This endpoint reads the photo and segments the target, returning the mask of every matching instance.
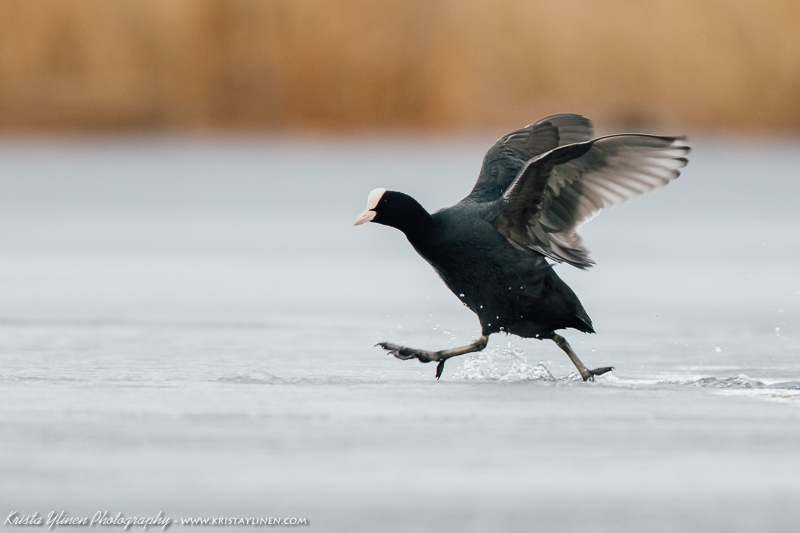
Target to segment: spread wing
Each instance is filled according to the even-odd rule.
[[[556,147],[590,140],[593,135],[593,126],[589,120],[579,115],[569,114],[559,114],[543,118],[532,124],[503,136],[486,153],[478,180],[468,198],[480,202],[494,201],[500,198],[517,176],[527,161]]]
[[[578,227],[597,214],[600,210],[624,203],[654,189],[665,185],[679,176],[679,170],[689,162],[684,156],[690,151],[683,137],[665,137],[637,134],[618,134],[556,148],[527,162],[503,195],[499,214],[491,223],[517,248],[534,250],[558,262],[566,262],[580,268],[587,268],[593,264],[576,231]]]

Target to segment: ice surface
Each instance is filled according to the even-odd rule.
[[[695,140],[691,163],[677,183],[597,218],[580,231],[598,264],[588,272],[556,267],[584,302],[599,334],[564,333],[587,366],[615,366],[614,372],[584,384],[554,343],[494,335],[486,352],[448,361],[442,380],[434,380],[435,367],[389,357],[373,344],[386,340],[432,349],[464,345],[479,334],[477,322],[395,230],[371,224],[352,228],[368,192],[376,187],[404,190],[433,210],[456,201],[469,192],[488,141],[218,139],[190,141],[147,139],[28,142],[5,139],[0,151],[0,515],[66,510],[73,516],[104,510],[130,515],[307,517],[313,531],[470,531],[703,532],[792,531],[800,519],[800,335],[799,241],[800,153],[793,142]]]

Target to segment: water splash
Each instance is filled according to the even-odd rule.
[[[288,377],[280,376],[260,370],[253,369],[240,371],[234,374],[217,378],[216,381],[224,383],[237,384],[268,385],[337,385],[358,384],[366,382],[358,379],[336,376],[320,376]]]
[[[715,389],[712,393],[727,396],[743,396],[781,403],[800,404],[800,382],[796,381],[773,382],[766,382],[750,378],[743,373],[735,377],[722,378],[714,377],[706,377],[684,381],[663,381],[657,384],[662,385],[672,385],[696,387]]]
[[[768,387],[763,382],[750,378],[744,374],[741,374],[736,377],[721,378],[713,377],[700,378],[686,383],[688,385],[693,385],[698,387],[715,388],[753,389],[762,389]]]
[[[463,372],[456,376],[457,379],[474,380],[485,380],[511,382],[539,380],[546,381],[557,381],[542,361],[534,365],[528,362],[524,354],[509,341],[507,346],[501,349],[495,346],[481,352],[472,354],[463,362]]]
[[[288,379],[263,371],[262,370],[243,370],[231,375],[218,378],[218,381],[227,383],[250,384],[264,384],[279,385],[296,383],[298,379]]]
[[[710,376],[691,380],[681,381],[662,381],[657,383],[660,385],[671,385],[692,386],[706,388],[729,389],[773,389],[800,390],[800,382],[794,382],[790,381],[786,382],[766,383],[762,381],[750,378],[744,374],[740,374],[736,377],[732,377],[722,378]]]

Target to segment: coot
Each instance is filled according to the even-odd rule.
[[[409,195],[377,188],[369,194],[366,210],[354,221],[356,226],[370,221],[400,229],[417,252],[432,266],[447,286],[480,320],[482,337],[465,347],[431,352],[384,342],[377,344],[401,360],[416,359],[424,363],[437,361],[436,378],[441,376],[446,359],[484,349],[491,333],[504,332],[522,337],[553,340],[569,357],[585,381],[610,371],[613,367],[587,369],[557,330],[572,328],[585,333],[594,333],[591,320],[573,291],[557,276],[551,265],[564,262],[584,270],[594,264],[575,230],[603,209],[618,205],[678,178],[680,169],[687,164],[685,138],[637,134],[618,134],[595,138],[590,120],[575,114],[552,115],[502,137],[487,152],[476,184],[470,194],[455,205],[431,214]]]

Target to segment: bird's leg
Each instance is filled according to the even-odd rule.
[[[582,363],[565,338],[552,332],[552,336],[543,336],[540,338],[550,338],[565,352],[576,367],[584,381],[594,381],[594,376],[599,376],[613,370],[613,367],[603,367],[590,370]]]
[[[483,350],[487,346],[489,335],[483,335],[479,339],[468,345],[462,347],[434,352],[415,349],[385,342],[378,343],[376,345],[388,350],[390,354],[402,360],[417,359],[423,363],[428,363],[434,361],[438,361],[436,372],[436,379],[439,379],[443,371],[444,365],[447,359],[469,353]]]

